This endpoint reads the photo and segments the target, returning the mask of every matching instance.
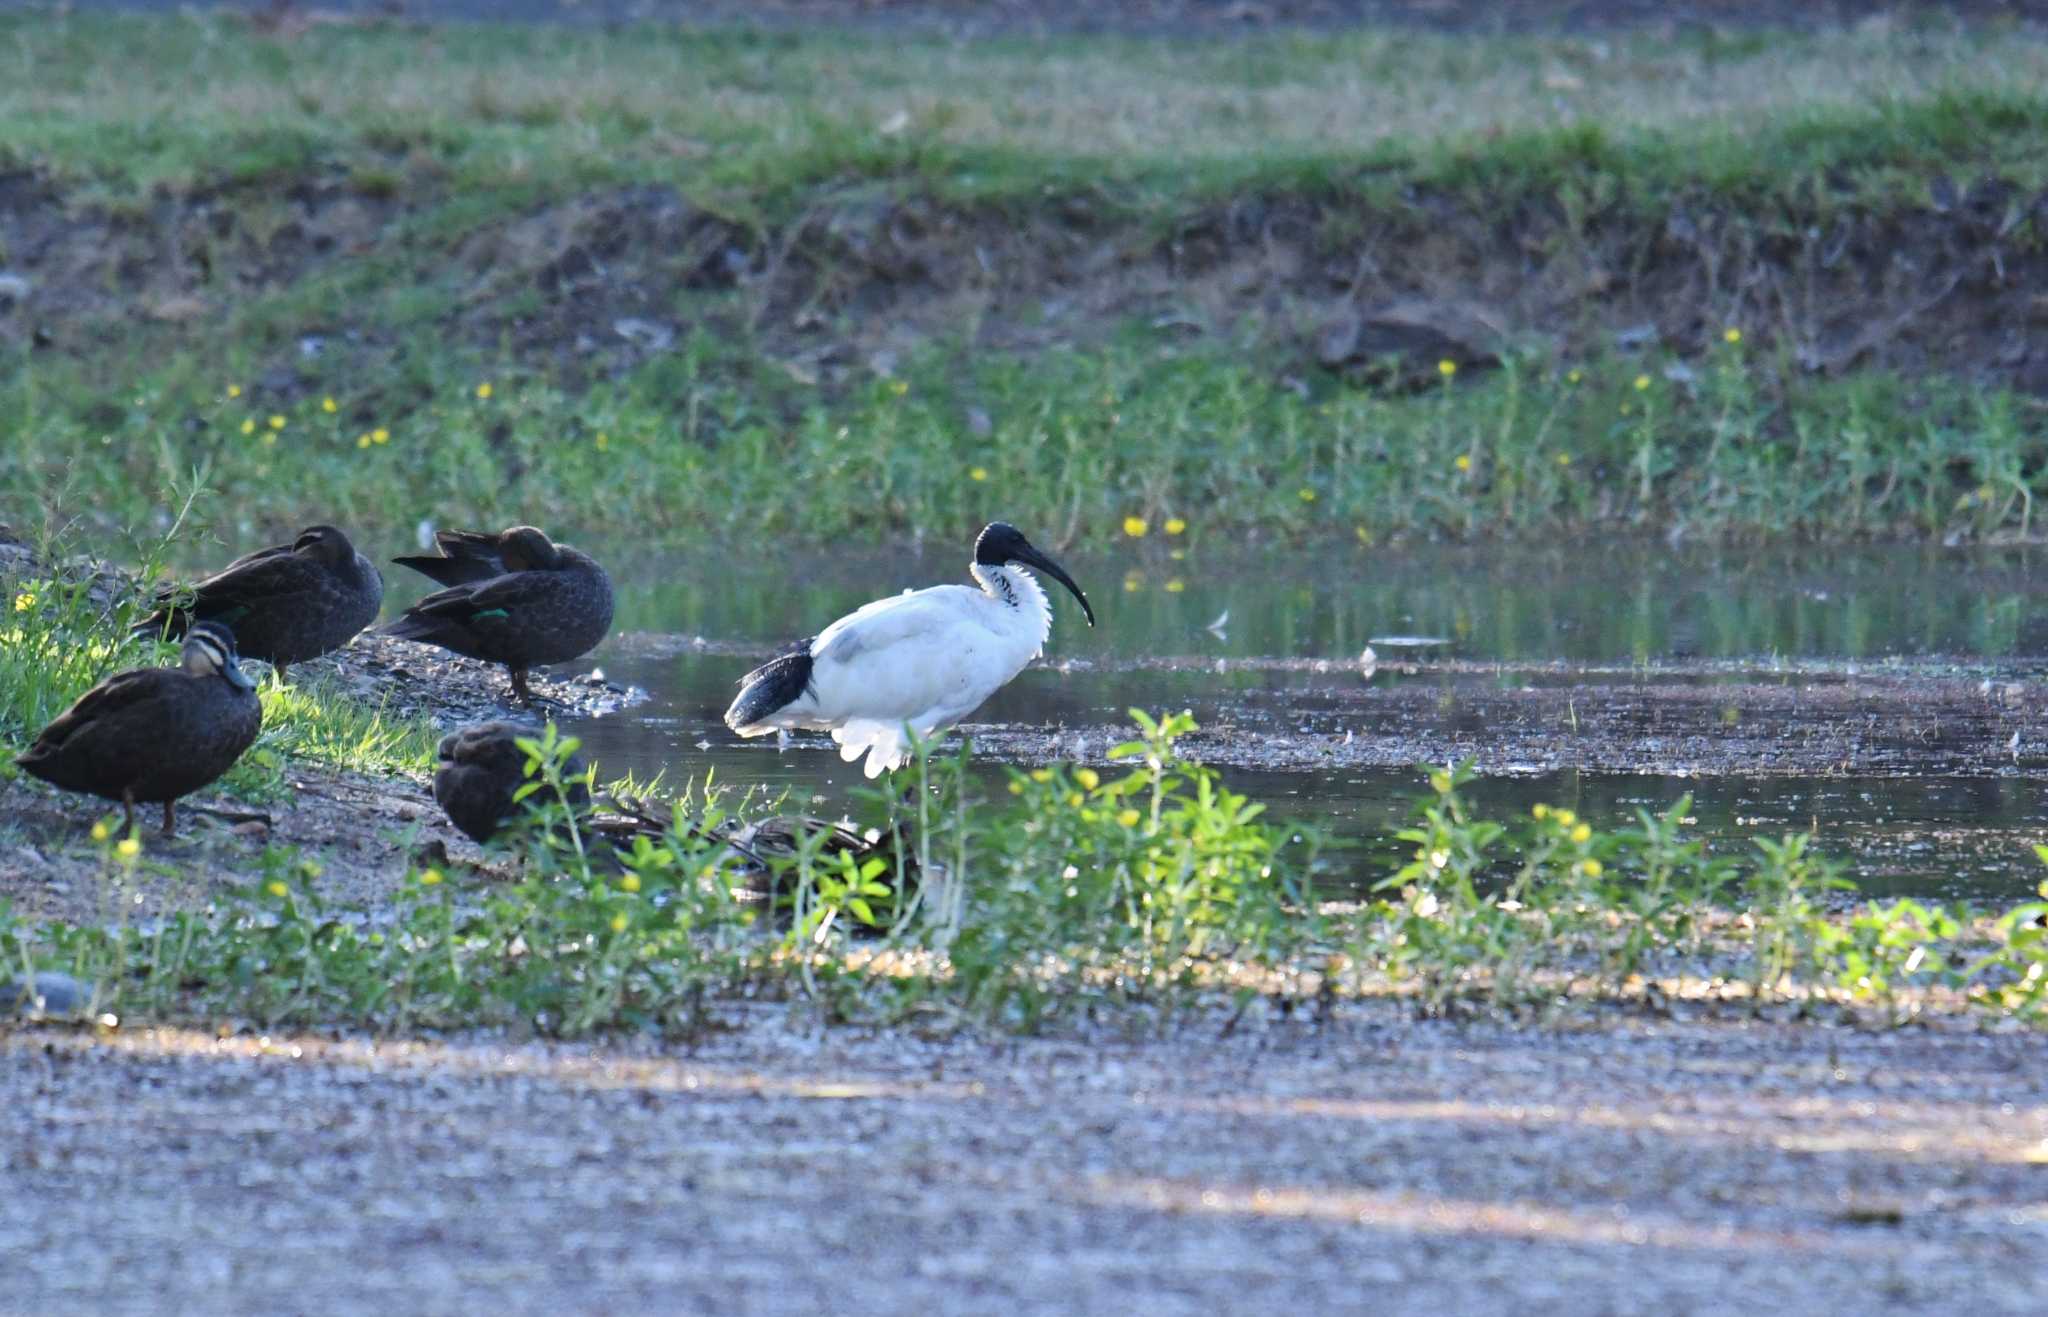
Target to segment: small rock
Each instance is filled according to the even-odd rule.
[[[55,971],[43,971],[35,974],[32,980],[16,979],[0,986],[0,1011],[18,1011],[24,1014],[56,1016],[72,1014],[82,1009],[91,994],[91,987],[68,974]]]
[[[675,331],[667,325],[655,321],[634,317],[627,317],[613,321],[613,331],[626,340],[650,351],[665,351],[674,345]]]

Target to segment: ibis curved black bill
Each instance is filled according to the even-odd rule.
[[[1091,605],[1080,588],[1062,567],[1049,557],[1027,543],[1014,552],[1012,560],[1042,571],[1060,583],[1071,592],[1083,608],[1088,624],[1092,627],[1096,624]]]

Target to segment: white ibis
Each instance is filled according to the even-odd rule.
[[[970,572],[979,587],[943,585],[876,600],[841,618],[810,640],[799,642],[741,679],[741,691],[726,714],[727,725],[743,738],[796,729],[829,730],[847,763],[866,753],[865,777],[900,768],[911,750],[906,728],[921,740],[963,719],[1039,655],[1049,634],[1052,608],[1046,592],[1026,568],[1042,570],[1073,593],[1093,627],[1092,607],[1068,574],[1008,523],[993,522],[977,536]]]

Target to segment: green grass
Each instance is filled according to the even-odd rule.
[[[812,538],[961,532],[991,514],[1050,528],[1058,541],[1113,537],[1125,518],[1186,517],[1200,533],[1354,537],[1544,535],[1633,527],[1711,537],[2028,535],[2043,467],[2024,402],[1942,381],[1813,377],[1771,345],[1790,339],[1752,306],[1751,347],[1687,351],[1698,382],[1666,381],[1668,362],[1552,355],[1605,331],[1561,324],[1504,372],[1405,397],[1345,386],[1300,364],[1312,298],[1236,342],[1184,348],[1152,328],[1100,322],[1028,354],[969,349],[979,311],[917,326],[894,387],[865,372],[814,388],[749,291],[677,290],[665,315],[700,334],[622,378],[561,367],[566,340],[516,341],[536,298],[519,225],[546,202],[654,183],[754,228],[748,245],[776,252],[801,221],[888,196],[919,198],[1000,223],[1083,223],[1112,243],[1152,244],[1196,216],[1247,197],[1320,206],[1332,238],[1346,221],[1427,242],[1443,202],[1486,219],[1554,211],[1578,229],[1623,225],[1654,235],[1673,206],[1735,206],[1759,243],[1850,211],[1924,200],[1930,174],[2048,182],[2048,45],[2013,30],[1902,24],[1759,36],[1457,37],[1382,31],[1173,40],[1007,38],[967,43],[898,34],[315,25],[293,36],[263,35],[231,16],[0,17],[0,100],[0,141],[82,214],[107,220],[109,254],[162,199],[210,200],[227,226],[184,224],[175,244],[204,310],[188,323],[155,324],[124,296],[119,258],[71,275],[105,307],[62,324],[56,351],[17,334],[0,362],[0,496],[42,523],[116,534],[166,515],[173,490],[207,484],[206,520],[266,526],[532,520],[569,532],[605,523],[671,541],[755,531]],[[262,277],[307,185],[391,207],[353,247]],[[297,349],[307,331],[331,343],[318,359]],[[2011,243],[2042,241],[2025,219]]]
[[[124,669],[176,663],[178,646],[128,635],[129,626],[146,611],[147,590],[124,581],[96,582],[68,569],[46,570],[12,582],[0,621],[0,762],[13,777],[12,761],[44,726],[99,680]],[[221,789],[239,799],[267,803],[287,798],[287,773],[293,762],[308,761],[347,771],[370,773],[423,772],[431,766],[438,733],[424,717],[398,716],[364,702],[306,670],[289,687],[267,680],[260,689],[264,715],[258,739],[221,781]],[[145,578],[158,569],[177,543],[174,533],[137,547]],[[63,562],[66,555],[56,544],[44,544],[42,562]]]
[[[1061,544],[1117,538],[1126,519],[1186,519],[1195,538],[1252,532],[1379,544],[1398,538],[1479,538],[1672,529],[1697,538],[2032,536],[2047,476],[2026,402],[1936,380],[1911,382],[1869,372],[1837,379],[1808,375],[1747,344],[1719,344],[1673,380],[1664,358],[1555,363],[1529,356],[1408,395],[1385,395],[1322,382],[1306,397],[1257,368],[1208,349],[1164,357],[1141,339],[1029,358],[983,357],[967,367],[942,348],[918,354],[895,380],[866,383],[835,400],[750,370],[704,338],[636,376],[577,395],[537,380],[442,371],[427,399],[400,413],[337,380],[334,413],[317,393],[294,405],[227,397],[230,380],[140,376],[116,416],[79,417],[39,389],[0,448],[0,498],[113,535],[175,514],[168,492],[206,484],[201,516],[284,528],[324,520],[357,527],[533,521],[565,533],[632,526],[640,540],[890,538],[912,533],[960,535],[999,515]],[[966,422],[975,412],[989,419],[985,437]]]
[[[262,875],[209,913],[180,914],[145,927],[24,922],[0,907],[0,970],[64,969],[97,985],[91,1008],[133,1021],[244,1018],[262,1027],[497,1028],[570,1036],[620,1029],[692,1034],[730,997],[791,993],[836,1020],[944,1022],[1031,1032],[1111,1011],[1131,1020],[1255,1004],[1322,1009],[1357,997],[1398,1000],[1418,1012],[1563,1016],[1593,1004],[1648,1005],[1675,999],[1750,1009],[1787,1005],[1883,1025],[1940,1013],[2039,1025],[2048,1019],[2048,898],[1996,913],[1902,901],[1844,911],[1823,900],[1842,883],[1800,835],[1762,842],[1747,856],[1713,856],[1685,831],[1686,802],[1608,833],[1543,806],[1528,820],[1475,819],[1460,798],[1463,770],[1436,770],[1404,840],[1414,856],[1361,905],[1324,905],[1315,888],[1324,863],[1316,837],[1283,826],[1174,748],[1191,719],[1139,717],[1139,736],[1113,752],[1117,772],[1061,765],[1012,774],[1006,796],[972,800],[964,756],[917,762],[914,809],[889,791],[872,794],[878,824],[909,837],[897,867],[877,858],[859,870],[800,851],[784,877],[791,891],[778,918],[731,896],[736,857],[682,820],[614,862],[600,862],[558,804],[544,807],[522,840],[530,860],[520,880],[462,892],[438,869],[406,874],[388,921],[328,907],[316,891],[317,864],[274,848],[262,857]],[[119,894],[139,861],[105,840],[102,882]],[[559,784],[573,740],[538,749],[535,776]],[[905,876],[913,856],[919,873],[946,877],[915,888]]]
[[[370,175],[428,161],[459,188],[663,179],[755,211],[824,178],[921,173],[960,196],[1026,195],[1049,182],[1092,186],[1112,177],[1174,192],[1235,190],[1277,172],[1347,173],[1363,162],[1428,161],[1435,170],[1467,169],[1487,156],[1540,158],[1536,143],[1657,150],[1666,170],[1696,175],[1702,142],[1723,178],[1793,175],[1843,159],[1842,124],[1866,122],[1885,165],[2042,165],[2021,134],[2039,123],[2048,47],[2011,32],[1901,25],[1750,40],[1633,32],[1599,38],[1447,36],[1401,31],[1247,34],[1224,39],[1008,38],[971,42],[893,32],[792,34],[646,27],[614,31],[515,25],[322,25],[285,37],[258,34],[231,17],[193,13],[175,18],[21,16],[1,21],[0,136],[15,154],[129,196],[148,186],[244,185],[303,173],[316,164]],[[2025,121],[1988,134],[1957,106],[2002,105]],[[1915,108],[1947,94],[1952,110],[1928,116]]]

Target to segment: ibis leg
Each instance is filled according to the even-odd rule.
[[[163,814],[163,835],[167,837],[175,836],[176,827],[175,800],[165,800]]]
[[[513,667],[509,669],[512,693],[520,702],[529,706],[533,704],[534,698],[529,688],[527,668]]]

